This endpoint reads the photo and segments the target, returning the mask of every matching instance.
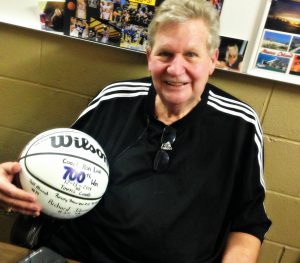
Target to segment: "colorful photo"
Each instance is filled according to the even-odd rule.
[[[297,54],[300,54],[300,37],[296,36],[294,36],[291,43],[289,52]]]
[[[144,51],[146,50],[147,30],[146,28],[139,26],[131,24],[129,25],[124,27],[122,31],[121,42],[120,47],[134,49],[132,50]]]
[[[242,67],[243,59],[244,55],[247,45],[247,41],[231,38],[225,37],[221,37],[221,40],[219,57],[217,65],[217,68],[236,71],[241,71]]]
[[[278,56],[269,54],[261,53],[258,56],[258,58],[256,64],[256,68],[273,71],[275,72],[286,73],[290,60],[289,58],[283,57]]]
[[[80,19],[75,17],[73,17],[71,18],[70,29],[70,36],[74,37],[87,39],[88,37],[89,27],[87,21],[87,20]]]
[[[104,0],[106,1],[101,1],[100,4],[100,19],[107,20],[112,20],[113,10],[114,6],[112,1],[110,1]]]
[[[280,31],[291,33],[300,34],[300,1],[298,0],[273,0],[270,9],[266,23],[265,28]]]
[[[120,46],[120,42],[121,30],[117,27],[113,25],[114,24],[104,21],[100,21],[93,18],[90,19],[89,28],[89,35],[88,40],[109,44],[116,46]]]
[[[40,18],[41,28],[42,30],[58,32],[59,33],[63,33],[64,27],[64,2],[60,1],[38,1],[38,4],[40,12]]]
[[[270,31],[265,31],[262,42],[261,47],[278,50],[285,51],[287,51],[289,47],[291,40],[291,35],[284,34]]]
[[[299,55],[295,55],[291,66],[290,74],[295,75],[296,75],[300,76],[300,57]]]
[[[83,20],[86,20],[87,18],[87,0],[77,0],[76,11],[76,18]]]

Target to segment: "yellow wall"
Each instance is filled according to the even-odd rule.
[[[16,159],[20,151],[27,141],[36,134],[49,128],[69,126],[83,108],[102,86],[112,81],[140,77],[148,74],[144,55],[123,50],[36,31],[16,27],[0,23],[0,162]],[[300,86],[292,85],[218,70],[210,81],[253,106],[259,114],[265,134],[265,177],[267,188],[266,208],[273,223],[271,228],[266,237],[259,263],[300,263],[300,99]],[[0,240],[7,240],[11,223],[15,217],[6,215],[2,213],[0,217]]]

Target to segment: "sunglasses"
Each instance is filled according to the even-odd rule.
[[[173,127],[169,126],[166,126],[163,130],[161,138],[161,145],[160,147],[156,153],[153,164],[153,170],[156,171],[163,171],[167,169],[170,161],[170,157],[168,152],[172,151],[172,144],[175,142],[176,138],[176,131]]]

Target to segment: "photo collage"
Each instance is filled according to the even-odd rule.
[[[133,1],[125,0],[69,0],[66,4],[66,11],[67,15],[66,26],[66,34],[71,36],[118,47],[143,52],[146,50],[147,38],[147,28],[153,16],[158,5],[160,4],[161,0],[137,0]]]
[[[256,59],[255,67],[258,69],[293,75],[300,76],[300,1],[284,0],[273,0],[270,8],[259,47],[259,53]]]
[[[156,8],[160,5],[163,0],[66,0],[65,11],[66,16],[65,23],[65,34],[70,36],[113,46],[132,50],[145,53],[147,45],[148,26],[154,16]],[[206,0],[211,2],[220,14],[224,0]]]

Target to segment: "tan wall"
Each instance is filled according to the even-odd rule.
[[[99,88],[112,81],[140,77],[147,74],[145,55],[77,40],[15,27],[10,25],[0,24],[0,162],[16,159],[20,151],[27,141],[36,134],[49,128],[69,126]],[[253,106],[260,116],[265,134],[265,177],[267,188],[266,208],[273,223],[264,243],[259,262],[264,263],[300,263],[300,257],[300,106],[300,86],[276,82],[218,70],[210,81]],[[9,228],[14,217],[2,214],[0,216],[0,240],[8,240]]]

